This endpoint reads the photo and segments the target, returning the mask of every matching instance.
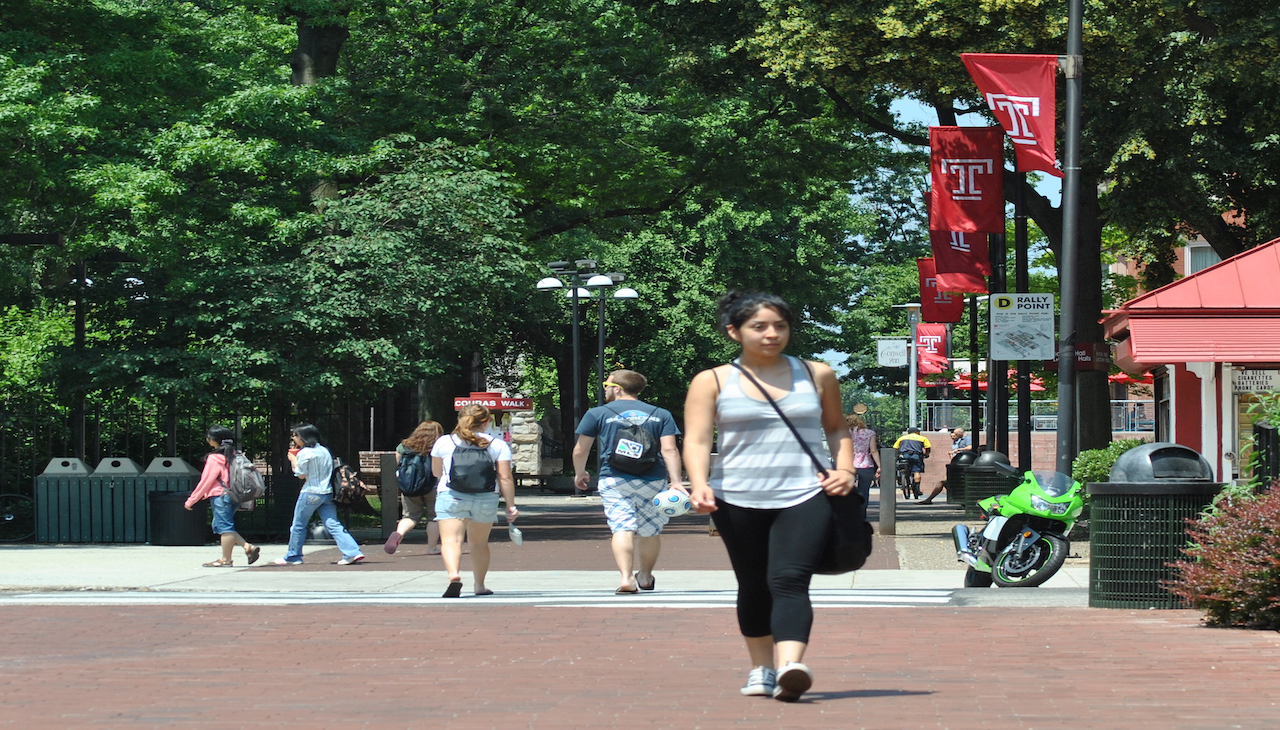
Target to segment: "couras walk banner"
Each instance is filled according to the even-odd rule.
[[[1056,159],[1055,120],[1056,106],[1055,74],[1058,62],[1057,55],[1027,54],[962,53],[961,58],[993,113],[1014,144],[1018,172],[1041,171],[1063,178]]]
[[[1003,131],[998,127],[974,127],[940,126],[930,128],[931,165],[930,230],[967,233],[1005,233],[1003,191]]]

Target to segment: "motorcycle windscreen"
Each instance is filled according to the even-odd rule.
[[[1067,475],[1051,471],[1032,471],[1033,475],[1042,490],[1050,497],[1059,497],[1064,495],[1070,491],[1073,485],[1073,480]]]

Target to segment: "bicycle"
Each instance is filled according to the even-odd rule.
[[[17,494],[0,494],[0,542],[16,542],[28,539],[34,535],[36,531],[35,501],[30,497]]]
[[[903,458],[899,456],[896,461],[896,482],[903,495],[904,499],[911,499],[914,489],[913,478],[909,467],[909,463]]]

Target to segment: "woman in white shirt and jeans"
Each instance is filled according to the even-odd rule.
[[[295,476],[305,480],[296,502],[287,555],[272,562],[276,565],[299,565],[303,563],[302,549],[306,536],[306,529],[313,514],[319,513],[325,527],[341,550],[344,557],[335,563],[339,565],[353,565],[365,559],[357,543],[337,518],[337,511],[333,501],[331,482],[334,465],[332,454],[319,442],[320,433],[312,424],[299,424],[292,429],[292,439],[295,449],[290,449],[288,457]]]
[[[460,569],[462,543],[464,532],[470,545],[475,596],[490,595],[494,592],[486,588],[485,581],[491,558],[488,537],[497,516],[499,489],[506,503],[506,516],[509,524],[517,518],[510,446],[504,440],[482,433],[492,424],[492,416],[486,407],[476,404],[466,405],[459,413],[458,422],[452,434],[436,440],[431,452],[433,473],[438,479],[435,510],[440,529],[441,551],[450,582],[442,597],[455,598],[460,596],[462,588]],[[460,449],[485,449],[493,465],[493,473],[487,476],[486,484],[497,484],[497,489],[486,488],[484,492],[461,491],[451,488],[450,477],[455,454]]]

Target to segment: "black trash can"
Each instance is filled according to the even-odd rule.
[[[1086,484],[1090,499],[1090,571],[1089,606],[1111,608],[1184,608],[1186,603],[1163,588],[1162,582],[1174,578],[1176,570],[1168,564],[1185,560],[1182,550],[1188,545],[1187,522],[1209,507],[1223,484],[1214,482],[1210,465],[1194,450],[1174,443],[1158,442],[1138,447],[1121,455],[1111,471],[1111,482]]]
[[[968,469],[977,458],[978,453],[971,450],[957,453],[946,467],[946,481],[947,503],[963,509],[965,505],[965,491],[964,476]]]
[[[1021,477],[1016,474],[1011,474],[997,468],[994,464],[1010,465],[1007,456],[997,451],[987,451],[981,453],[964,472],[964,501],[966,517],[973,518],[979,517],[982,511],[978,504],[982,500],[992,496],[1008,494],[1020,483]]]
[[[150,510],[149,521],[150,544],[166,546],[195,546],[204,545],[210,542],[211,532],[208,512],[207,501],[203,501],[191,510],[185,509],[185,502],[191,493],[187,492],[149,492],[148,497]]]

